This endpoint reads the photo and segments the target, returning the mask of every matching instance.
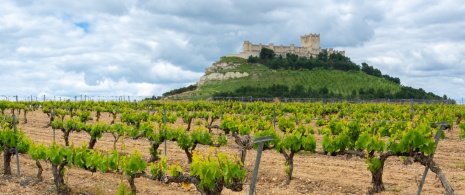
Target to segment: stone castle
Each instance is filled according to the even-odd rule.
[[[260,52],[262,48],[267,48],[273,50],[277,56],[281,55],[281,56],[285,57],[287,53],[294,54],[303,57],[309,57],[311,56],[316,57],[321,51],[325,50],[329,53],[327,54],[338,53],[345,55],[345,51],[337,51],[332,48],[325,49],[321,49],[320,44],[320,34],[310,34],[306,35],[300,37],[301,47],[295,47],[294,44],[290,44],[290,46],[274,46],[273,42],[268,45],[264,45],[260,44],[256,45],[248,41],[244,41],[243,47],[243,51],[238,54],[231,54],[227,56],[233,56],[240,57],[246,59],[250,56],[259,56]]]

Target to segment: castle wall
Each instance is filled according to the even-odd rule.
[[[301,40],[301,47],[295,47],[293,43],[288,46],[276,46],[272,43],[265,45],[259,44],[255,45],[248,41],[244,41],[243,48],[243,52],[236,54],[232,54],[227,56],[234,56],[243,58],[247,59],[250,56],[258,56],[262,48],[267,48],[273,50],[277,56],[281,55],[281,56],[285,57],[287,53],[295,54],[302,57],[308,57],[312,56],[314,57],[318,55],[321,51],[320,44],[320,34],[310,34],[308,35],[300,36]],[[328,54],[335,53],[339,53],[345,56],[345,51],[337,51],[330,48],[328,50]]]

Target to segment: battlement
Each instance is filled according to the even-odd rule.
[[[294,54],[303,57],[312,57],[310,56],[316,57],[322,50],[320,46],[320,34],[310,34],[301,36],[300,35],[301,47],[297,47],[292,44],[288,46],[275,46],[274,43],[270,43],[267,45],[257,44],[253,44],[249,41],[244,41],[243,48],[243,52],[236,54],[232,54],[227,56],[234,56],[241,57],[246,59],[250,56],[258,56],[262,48],[267,48],[273,50],[277,56],[281,55],[281,56],[285,57],[287,53]],[[331,48],[326,49],[328,55],[334,53],[339,53],[345,56],[345,51],[336,51]]]

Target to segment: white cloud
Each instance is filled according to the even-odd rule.
[[[301,0],[281,1],[276,0],[268,1],[210,1],[202,0],[190,1],[188,6],[179,1],[145,0],[61,1],[57,0],[21,1],[5,0],[0,7],[0,78],[1,94],[14,95],[49,95],[60,96],[81,94],[96,95],[159,95],[169,90],[191,84],[198,80],[205,68],[224,55],[236,52],[240,49],[244,40],[266,44],[272,42],[276,45],[299,44],[299,35],[311,33],[320,33],[322,47],[332,47],[345,50],[348,57],[358,63],[365,62],[392,76],[399,77],[403,84],[455,98],[463,98],[463,83],[465,59],[465,22],[462,18],[465,13],[465,8],[460,1],[377,1],[369,2],[356,0],[344,1],[305,1]]]

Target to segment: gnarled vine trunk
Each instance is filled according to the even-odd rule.
[[[191,151],[195,150],[194,149],[190,150],[188,149],[184,149],[184,153],[185,152],[188,159],[188,164],[191,164],[193,160],[192,161],[192,157],[193,155]]]
[[[133,175],[129,176],[126,176],[127,179],[129,184],[130,184],[131,191],[133,195],[134,193],[134,195],[138,192],[137,191],[135,184],[135,176]]]
[[[292,180],[293,166],[293,158],[295,154],[296,153],[291,151],[289,155],[284,151],[279,152],[285,157],[286,163],[288,167],[286,171],[287,175],[286,180],[286,184],[290,184],[291,178]]]
[[[11,161],[11,159],[14,154],[15,154],[16,150],[13,148],[6,148],[3,150],[4,164],[4,175],[10,175],[12,174],[11,169],[11,165],[10,167]]]
[[[52,171],[54,179],[54,182],[57,189],[57,194],[62,195],[69,195],[71,190],[70,189],[64,182],[64,168],[67,163],[67,162],[65,159],[61,164],[57,165],[53,164],[55,163],[51,163],[52,165]]]
[[[38,170],[37,177],[38,181],[43,181],[43,179],[42,175],[43,169],[40,162],[37,160],[36,163],[37,168],[38,166]]]
[[[160,159],[158,155],[158,152],[157,151],[160,145],[160,143],[159,142],[151,141],[151,147],[149,151],[150,155],[150,156],[149,162],[154,162]]]
[[[69,146],[69,135],[71,131],[72,130],[61,129],[61,130],[63,133],[63,137],[65,142],[65,146]]]
[[[116,144],[117,142],[121,136],[118,134],[112,132],[111,134],[112,134],[114,138],[113,145],[113,149],[116,150]]]
[[[379,157],[381,165],[379,169],[375,171],[370,170],[372,177],[372,184],[373,186],[371,190],[369,190],[369,194],[378,193],[379,193],[385,190],[384,184],[382,179],[385,161],[386,161],[388,157],[394,155],[390,152],[381,154],[380,155]],[[370,158],[373,158],[374,156],[374,152],[373,152],[369,154]]]
[[[245,135],[245,136],[241,138],[237,133],[232,133],[232,135],[235,139],[235,143],[240,147],[240,158],[243,165],[244,163],[246,158],[247,150],[248,150],[252,149],[253,143],[253,141],[249,135]]]
[[[96,138],[92,138],[91,136],[90,142],[89,140],[88,147],[89,149],[93,149],[97,141],[97,139]]]
[[[372,184],[373,186],[371,190],[369,190],[369,194],[379,193],[385,190],[385,189],[382,178],[383,172],[384,162],[382,162],[382,167],[375,171],[372,171],[370,170],[372,178]]]
[[[27,112],[25,109],[23,113],[24,115],[24,123],[26,124],[27,123],[27,119],[26,114],[27,116]]]

